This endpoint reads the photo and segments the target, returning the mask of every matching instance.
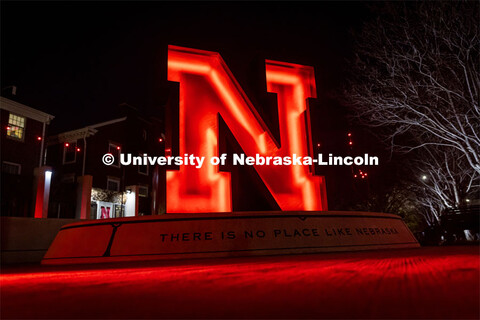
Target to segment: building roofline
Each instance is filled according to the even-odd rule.
[[[47,145],[48,146],[62,143],[76,141],[76,140],[86,138],[94,135],[98,130],[89,127],[85,127],[80,129],[68,131],[51,136],[47,137],[46,141]]]
[[[78,129],[64,132],[54,135],[47,137],[47,145],[52,145],[61,143],[70,142],[89,137],[94,135],[98,132],[97,128],[113,124],[124,121],[128,118],[127,117],[119,118],[103,122],[91,125]]]
[[[23,104],[19,103],[4,97],[0,97],[0,108],[24,117],[32,119],[44,123],[49,124],[51,120],[55,119],[55,116],[48,114],[37,109],[32,108]]]
[[[124,117],[115,119],[99,123],[87,126],[88,127],[93,128],[97,128],[108,125],[124,121],[128,118],[126,116]]]

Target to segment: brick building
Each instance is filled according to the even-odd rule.
[[[124,103],[120,108],[120,116],[105,122],[98,123],[74,130],[64,132],[48,137],[47,142],[47,164],[53,167],[52,187],[50,200],[49,217],[92,219],[141,215],[165,213],[164,197],[164,189],[159,193],[152,191],[152,180],[155,176],[157,181],[165,181],[164,172],[149,166],[122,166],[119,162],[119,152],[135,155],[141,155],[145,153],[159,155],[164,155],[163,137],[160,119],[141,115],[138,110]],[[115,157],[115,162],[109,166],[103,164],[102,158],[105,153],[112,153]]]
[[[51,171],[44,167],[44,141],[48,126],[54,116],[4,97],[0,97],[1,125],[2,130],[0,160],[2,166],[1,181],[1,216],[33,217],[36,203],[40,206],[34,216],[41,215],[45,200],[48,208],[48,189],[44,197],[44,189],[48,181]],[[42,185],[38,190],[39,181]]]

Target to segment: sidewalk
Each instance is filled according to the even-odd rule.
[[[31,265],[3,268],[1,279],[1,318],[235,318],[479,318],[480,263],[478,246],[428,247],[415,249],[303,255],[193,260],[187,261],[161,261],[71,266],[45,266]]]

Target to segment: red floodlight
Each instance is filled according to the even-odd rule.
[[[69,147],[69,143],[65,143],[65,147]]]

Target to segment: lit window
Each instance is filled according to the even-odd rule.
[[[148,197],[148,186],[139,186],[138,191],[138,195],[141,197]]]
[[[4,161],[3,163],[2,161],[2,172],[9,174],[18,175],[20,175],[21,170],[21,166],[20,164],[8,162]]]
[[[121,149],[121,146],[118,144],[113,143],[109,143],[109,146],[108,153],[112,154],[114,157],[114,161],[111,166],[114,167],[120,167],[120,163],[119,161]]]
[[[116,204],[114,204],[114,218],[118,218],[123,217],[124,209],[124,205]]]
[[[107,180],[107,190],[113,191],[117,191],[117,193],[120,189],[120,180],[117,178],[108,177]]]
[[[65,143],[63,149],[64,147],[63,154],[63,164],[75,163],[76,161],[76,152],[77,146],[76,142],[68,142],[70,143]]]
[[[7,131],[7,136],[13,139],[24,141],[25,122],[25,118],[11,113],[10,112],[9,117]]]

